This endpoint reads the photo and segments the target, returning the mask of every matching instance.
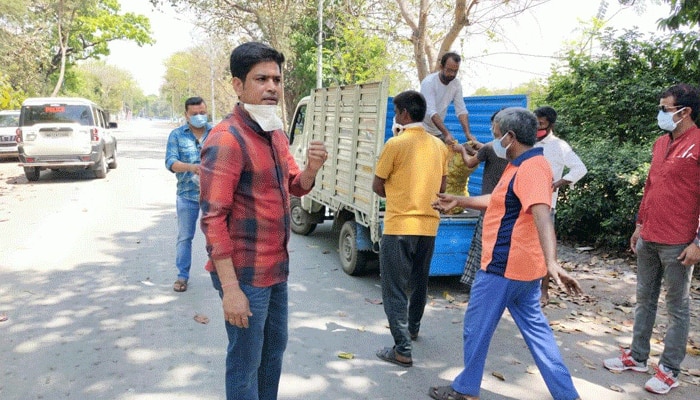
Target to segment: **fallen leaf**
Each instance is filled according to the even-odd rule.
[[[382,304],[382,300],[380,299],[375,299],[365,298],[365,301],[371,304],[377,305],[381,305]]]
[[[700,369],[689,369],[687,372],[687,374],[694,376],[696,376],[700,377]]]
[[[5,313],[1,314],[0,315],[0,322],[3,322],[8,320],[8,318],[7,314],[3,314]]]
[[[622,393],[624,393],[624,389],[616,385],[610,385],[609,388],[614,391]]]
[[[538,368],[534,365],[528,365],[526,369],[526,372],[529,374],[536,374],[539,372]]]
[[[210,320],[209,319],[207,316],[200,314],[195,314],[194,316],[194,320],[199,323],[202,324],[208,324]]]
[[[497,378],[502,381],[505,381],[505,378],[503,374],[499,372],[494,371],[493,373],[492,371],[492,376],[493,376]]]
[[[362,326],[356,329],[361,332],[365,332],[366,330],[365,326]]]
[[[450,292],[444,291],[443,293],[443,297],[449,302],[451,303],[452,302],[456,299],[448,293]]]
[[[338,354],[338,358],[345,359],[352,359],[354,358],[354,354],[353,353],[345,352],[341,352],[339,353]]]

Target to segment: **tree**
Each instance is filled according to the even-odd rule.
[[[673,61],[683,49],[668,36],[657,36],[647,39],[635,31],[626,31],[621,34],[608,29],[594,34],[595,40],[600,41],[602,51],[599,55],[576,51],[569,52],[566,65],[554,72],[548,82],[550,90],[545,102],[558,111],[557,133],[568,140],[587,166],[589,172],[576,186],[561,193],[557,209],[557,229],[561,238],[621,249],[627,247],[649,166],[651,145],[661,132],[657,126],[656,117],[659,93],[671,85],[681,82],[697,82],[696,70],[700,60],[686,60],[685,66],[676,65]]]
[[[31,84],[28,79],[35,79],[41,82],[53,82],[52,96],[57,95],[63,86],[68,69],[78,61],[96,58],[109,54],[108,43],[115,40],[132,40],[141,45],[153,43],[150,33],[150,23],[145,16],[129,13],[119,14],[120,6],[118,0],[18,0],[15,7],[4,3],[0,10],[7,13],[0,21],[0,35],[4,42],[0,46],[0,60],[5,65],[17,65],[10,75],[12,80],[22,87],[32,88],[31,92],[37,92],[46,90],[44,85]],[[12,77],[16,72],[19,78]]]
[[[129,72],[107,64],[103,61],[97,60],[90,60],[80,64],[70,72],[72,76],[69,84],[64,89],[67,95],[82,97],[92,100],[111,112],[126,116],[134,114],[138,115],[141,111],[140,107],[145,104],[145,97],[137,82]]]
[[[431,72],[439,69],[439,59],[441,55],[450,50],[460,35],[466,30],[468,34],[493,34],[498,28],[498,24],[501,20],[514,17],[529,9],[544,3],[549,0],[395,0],[400,13],[409,30],[403,36],[412,44],[414,60],[418,73],[418,77],[421,81]]]

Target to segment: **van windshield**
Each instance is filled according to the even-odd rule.
[[[46,104],[42,105],[22,106],[22,120],[24,126],[30,126],[41,123],[78,123],[87,126],[94,125],[92,112],[89,106],[83,105],[51,104]]]
[[[0,115],[0,127],[18,127],[19,115]]]

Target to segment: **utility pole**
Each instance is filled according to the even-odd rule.
[[[321,89],[322,85],[322,50],[323,34],[322,30],[323,26],[323,0],[318,0],[318,26],[317,49],[317,60],[316,83],[316,87]]]

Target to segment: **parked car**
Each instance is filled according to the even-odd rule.
[[[108,170],[117,167],[117,142],[109,130],[117,127],[117,123],[109,122],[109,114],[96,104],[89,100],[81,98],[56,98],[28,98],[22,104],[17,132],[18,148],[20,163],[29,182],[38,180],[42,169],[62,170],[93,169],[96,178],[105,178]]]
[[[18,148],[16,138],[16,133],[19,123],[20,110],[4,110],[0,112],[0,158],[18,158]]]

